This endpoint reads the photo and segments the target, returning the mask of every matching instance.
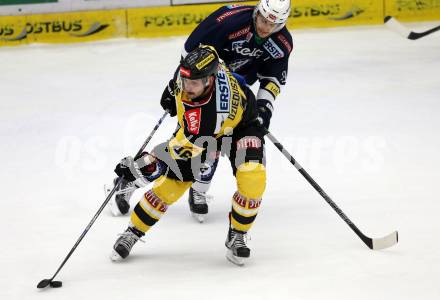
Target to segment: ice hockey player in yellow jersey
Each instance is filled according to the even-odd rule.
[[[236,190],[231,192],[232,207],[228,217],[228,226],[226,242],[227,258],[236,265],[242,265],[251,254],[246,242],[246,235],[255,221],[266,185],[266,172],[264,158],[264,135],[258,122],[257,106],[254,94],[247,86],[239,81],[219,59],[217,52],[212,46],[201,45],[182,59],[177,76],[171,84],[174,88],[170,91],[175,98],[179,127],[167,142],[157,145],[150,154],[146,153],[136,160],[131,157],[124,158],[117,166],[114,172],[140,187],[150,183],[151,175],[160,169],[161,176],[155,180],[153,186],[136,205],[131,215],[129,226],[115,242],[111,258],[115,261],[127,258],[133,246],[163,215],[172,204],[178,200],[203,173],[203,165],[208,160],[216,159],[215,155],[220,152],[229,158],[236,181]]]

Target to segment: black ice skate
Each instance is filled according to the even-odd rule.
[[[132,195],[137,188],[137,186],[132,182],[123,179],[117,190],[114,196],[109,203],[110,210],[114,216],[118,216],[127,214],[130,208],[130,204],[129,202]],[[112,190],[105,186],[106,194],[108,194]],[[115,185],[118,179],[118,177],[113,180]]]
[[[237,265],[242,266],[244,265],[246,259],[250,257],[250,250],[246,244],[246,233],[244,232],[229,228],[228,235],[226,240],[225,245],[228,249],[227,251],[226,258],[231,262]]]
[[[113,261],[119,261],[128,257],[133,246],[138,240],[141,240],[141,237],[144,236],[144,233],[133,227],[129,226],[124,233],[120,234],[113,247],[113,250],[110,258]]]
[[[208,212],[207,196],[206,193],[199,192],[194,189],[191,187],[189,191],[189,198],[188,198],[190,210],[192,215],[198,222],[203,223]]]

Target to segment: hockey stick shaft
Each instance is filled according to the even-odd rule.
[[[433,33],[440,30],[440,25],[428,30],[421,32],[415,32],[410,30],[396,19],[394,17],[390,16],[385,16],[384,21],[385,25],[389,27],[392,30],[398,33],[404,37],[411,40],[416,40]]]
[[[336,204],[324,191],[318,184],[306,171],[292,156],[274,136],[266,129],[266,135],[271,141],[278,149],[303,176],[334,210],[357,235],[370,249],[373,249],[373,243],[372,239],[364,235],[357,227],[346,215]]]
[[[108,195],[103,203],[80,236],[72,248],[59,267],[55,273],[50,280],[51,282],[60,271],[76,249],[89,230],[103,210],[108,203],[115,192],[119,186],[123,178],[124,177],[119,177],[114,187]],[[166,111],[159,120],[144,143],[141,147],[137,153],[135,157],[139,157],[152,138],[154,134],[162,123],[165,118],[168,114],[168,111]]]

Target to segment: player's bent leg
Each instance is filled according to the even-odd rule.
[[[115,243],[111,257],[114,262],[128,257],[133,246],[149,229],[157,223],[164,214],[168,208],[168,206],[172,204],[180,198],[190,186],[192,182],[184,182],[174,179],[167,178],[166,176],[162,176],[155,183],[154,187],[145,194],[135,207],[131,215],[130,224],[124,233],[122,233]]]
[[[156,180],[152,189],[155,194],[167,204],[170,205],[179,199],[186,191],[191,186],[192,182],[188,181],[182,181],[175,179],[169,178],[165,176],[162,176]]]
[[[232,208],[230,214],[230,225],[225,245],[228,249],[226,257],[233,263],[242,266],[250,255],[250,250],[246,244],[246,235],[252,226],[258,213],[262,198],[266,185],[266,169],[262,163],[248,162],[240,165],[237,169],[236,176],[237,186],[237,190],[233,196],[232,201]]]

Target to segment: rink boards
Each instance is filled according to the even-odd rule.
[[[0,17],[0,46],[34,43],[68,43],[83,42],[107,39],[132,37],[136,38],[184,35],[189,33],[208,15],[214,10],[225,4],[170,6],[89,11]],[[288,29],[382,24],[385,15],[391,15],[402,21],[421,21],[440,20],[440,0],[412,1],[396,0],[392,1],[376,0],[357,0],[353,1],[337,0],[312,1],[308,0],[295,0],[293,5],[288,24]],[[239,2],[243,4],[254,4],[257,2]]]

